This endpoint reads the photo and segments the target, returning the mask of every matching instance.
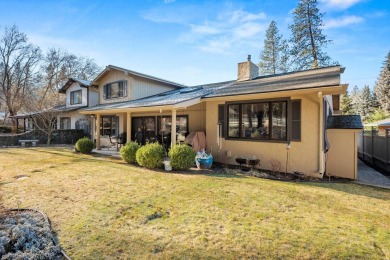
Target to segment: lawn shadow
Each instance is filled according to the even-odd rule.
[[[351,183],[340,183],[314,182],[301,182],[298,184],[307,186],[314,187],[329,189],[338,191],[355,195],[368,197],[387,201],[390,200],[390,190],[382,188],[372,187],[367,186],[354,183],[350,182]]]

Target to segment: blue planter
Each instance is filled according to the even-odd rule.
[[[213,158],[211,157],[207,158],[196,158],[196,159],[200,165],[200,168],[203,169],[210,169],[212,165],[213,161]]]

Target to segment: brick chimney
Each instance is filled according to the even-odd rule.
[[[244,81],[253,79],[259,76],[259,70],[258,66],[251,62],[251,55],[248,55],[247,61],[239,63],[238,64],[238,76],[237,81]]]

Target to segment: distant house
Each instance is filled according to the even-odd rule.
[[[345,93],[347,84],[340,84],[340,75],[345,69],[338,66],[267,76],[258,76],[258,68],[248,57],[247,61],[238,64],[237,80],[189,87],[136,72],[109,65],[92,83],[98,89],[99,103],[95,106],[89,106],[79,110],[80,114],[92,116],[96,126],[93,135],[98,150],[101,146],[101,137],[126,133],[127,140],[136,140],[143,143],[156,141],[163,142],[168,135],[170,143],[176,144],[178,135],[184,135],[196,131],[206,132],[206,149],[214,154],[215,160],[235,164],[235,157],[260,158],[262,168],[272,169],[271,161],[277,161],[286,166],[288,172],[298,171],[311,176],[322,177],[326,171],[329,175],[357,179],[356,138],[362,127],[360,119],[333,115],[339,113],[339,95]],[[333,122],[351,122],[347,124],[335,123],[329,128],[327,126],[329,117],[334,117]],[[338,163],[341,155],[344,163]]]
[[[375,128],[377,129],[379,134],[383,135],[386,134],[386,130],[389,129],[390,129],[390,118],[385,119],[381,120],[378,121],[365,124],[364,123],[364,127],[368,127]]]

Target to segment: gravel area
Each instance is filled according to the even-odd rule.
[[[51,232],[50,225],[44,217],[37,212],[31,211],[10,211],[0,214],[0,259],[6,260],[7,259],[64,259],[60,247],[54,241],[55,238]]]

